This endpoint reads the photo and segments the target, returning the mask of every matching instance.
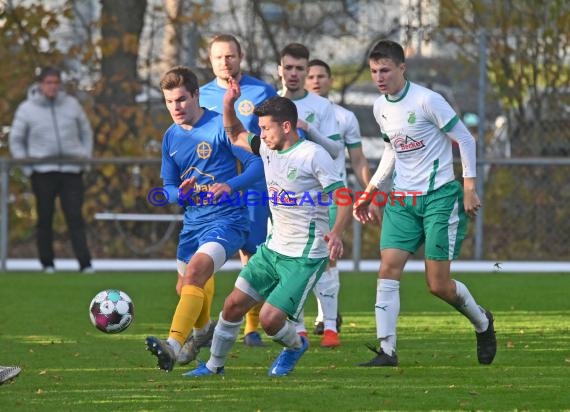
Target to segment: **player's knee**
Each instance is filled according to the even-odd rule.
[[[450,284],[443,282],[434,282],[432,283],[428,283],[428,288],[430,293],[435,296],[446,301],[451,301],[454,295],[454,291]]]
[[[237,322],[241,320],[247,311],[242,302],[239,302],[236,298],[234,294],[230,294],[225,300],[222,315],[224,319],[230,322]]]

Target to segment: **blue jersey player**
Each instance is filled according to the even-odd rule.
[[[175,362],[193,327],[200,322],[207,322],[202,331],[194,331],[195,339],[213,329],[209,323],[209,299],[206,290],[213,287],[212,275],[232,256],[242,247],[249,233],[247,210],[237,190],[250,185],[262,172],[262,162],[253,155],[246,157],[234,150],[224,130],[221,115],[200,107],[198,82],[194,73],[188,68],[179,66],[168,71],[160,81],[166,104],[174,123],[166,132],[163,140],[161,177],[170,201],[180,203],[185,209],[183,227],[180,234],[177,255],[180,299],[173,317],[168,339],[164,341],[151,336],[146,339],[147,349],[158,358],[158,364],[161,369],[171,371]],[[245,163],[246,174],[238,175],[237,156]]]
[[[209,48],[209,56],[215,78],[200,88],[200,106],[221,113],[223,108],[223,97],[228,87],[228,81],[230,77],[239,82],[242,94],[235,104],[236,114],[246,129],[256,134],[260,133],[258,122],[258,117],[254,115],[254,108],[276,94],[274,87],[256,78],[242,73],[240,68],[243,57],[241,46],[237,39],[229,34],[220,34],[212,39]],[[250,226],[250,233],[244,247],[239,251],[243,266],[255,252],[257,247],[265,241],[267,236],[267,223],[269,215],[269,206],[261,198],[261,194],[267,192],[265,179],[263,175],[249,188],[248,199],[248,207]],[[260,336],[257,331],[259,324],[259,310],[260,304],[247,313],[244,334],[244,343],[249,346],[264,346]]]

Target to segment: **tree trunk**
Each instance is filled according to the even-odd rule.
[[[109,105],[129,105],[134,103],[139,87],[137,72],[137,64],[140,36],[143,29],[147,0],[101,0],[101,42],[100,47],[102,55],[101,66],[101,73],[102,77],[97,89],[97,102]]]

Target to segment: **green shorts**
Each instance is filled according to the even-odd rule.
[[[268,249],[264,243],[251,258],[247,264],[240,272],[239,276],[247,281],[251,287],[259,294],[262,299],[286,313],[290,319],[297,320],[304,306],[306,299],[325,269],[329,258],[294,258],[285,256]],[[236,285],[240,284],[238,279]]]
[[[425,241],[425,258],[431,260],[452,260],[458,257],[467,228],[467,217],[464,210],[463,199],[463,190],[459,182],[452,181],[425,195],[417,196],[394,197],[387,202],[384,212],[380,240],[380,250],[393,248],[415,253]]]

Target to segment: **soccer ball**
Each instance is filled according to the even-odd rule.
[[[106,333],[118,333],[123,331],[130,325],[134,318],[134,306],[131,298],[123,291],[115,289],[108,289],[100,292],[93,298],[90,304],[89,312],[91,323],[99,330]]]

